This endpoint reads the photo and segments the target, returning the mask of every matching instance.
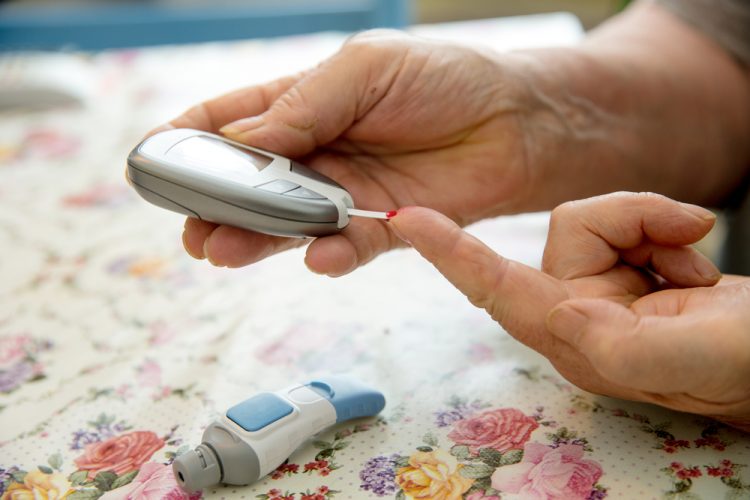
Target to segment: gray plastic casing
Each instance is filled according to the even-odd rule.
[[[285,157],[244,145],[210,133],[191,129],[174,129],[158,133],[146,139],[133,149],[128,158],[128,177],[139,195],[154,205],[195,218],[273,235],[292,237],[322,236],[340,232],[350,222],[347,209],[353,207],[352,198],[344,188],[327,177]],[[194,166],[188,167],[167,153],[180,142],[192,138],[207,138],[221,141],[236,148],[258,154],[269,159],[271,163],[259,171],[249,167],[246,176],[223,176],[208,169],[202,171]],[[301,198],[263,189],[276,180],[288,181],[320,195],[317,199]]]
[[[197,491],[202,488],[222,482],[226,484],[239,485],[251,484],[261,478],[261,468],[258,457],[252,447],[227,428],[220,422],[214,422],[207,427],[202,438],[202,444],[195,449],[178,456],[173,463],[173,469],[176,478],[182,488],[189,492]]]

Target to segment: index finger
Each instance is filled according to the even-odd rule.
[[[169,122],[151,131],[148,135],[170,128],[189,128],[218,133],[219,129],[226,124],[243,118],[255,116],[265,112],[275,100],[301,78],[301,74],[285,77],[263,84],[242,88],[195,105]]]
[[[548,311],[556,304],[568,298],[564,285],[558,280],[528,266],[503,258],[474,237],[464,231],[450,219],[432,210],[420,207],[406,207],[398,210],[397,215],[389,220],[392,228],[434,266],[475,305],[484,309],[510,333],[520,341],[541,352],[550,351],[543,344],[548,341],[537,334],[546,330],[545,319]]]
[[[174,119],[153,129],[146,134],[144,139],[163,131],[175,128],[189,128],[217,133],[222,126],[237,119],[258,115],[267,110],[276,98],[282,94],[302,77],[300,75],[286,77],[264,84],[243,88],[203,102],[192,107]],[[126,166],[125,171],[126,181],[131,185]]]

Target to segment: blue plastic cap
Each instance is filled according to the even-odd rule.
[[[313,380],[306,385],[313,390],[330,401],[335,409],[338,423],[357,418],[377,415],[385,406],[385,398],[382,393],[349,376],[341,375],[332,375]]]

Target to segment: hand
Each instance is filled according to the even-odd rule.
[[[707,234],[715,220],[710,211],[653,194],[617,193],[562,205],[553,211],[541,271],[502,258],[445,217],[429,209],[416,207],[402,208],[390,222],[392,229],[424,256],[474,304],[487,310],[512,336],[546,356],[564,377],[579,387],[592,392],[627,399],[654,403],[670,408],[714,417],[750,431],[750,277],[723,277],[708,259],[689,246]]]
[[[528,174],[523,152],[524,142],[513,112],[518,84],[493,57],[471,49],[419,39],[394,32],[378,31],[355,36],[335,55],[316,68],[299,75],[241,90],[198,105],[166,126],[220,131],[233,140],[297,158],[348,188],[358,208],[386,211],[398,206],[417,204],[438,209],[462,225],[508,210],[528,187]],[[300,240],[279,238],[188,218],[183,239],[187,252],[198,258],[206,257],[216,265],[235,267],[249,264],[284,249],[306,243]],[[385,251],[401,244],[382,222],[355,218],[341,234],[313,240],[307,251],[306,263],[313,271],[334,276],[347,273]]]

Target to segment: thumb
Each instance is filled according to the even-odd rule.
[[[584,356],[601,376],[611,382],[642,391],[661,394],[703,391],[714,392],[713,383],[724,379],[721,368],[727,364],[724,350],[717,348],[717,339],[713,334],[716,329],[709,324],[713,319],[708,320],[699,315],[682,315],[670,316],[640,315],[630,308],[606,299],[574,299],[563,302],[550,311],[547,320],[548,329],[553,335],[565,341]]]
[[[238,120],[224,126],[219,130],[228,138],[291,157],[298,157],[311,152],[319,145],[326,144],[334,140],[370,110],[385,94],[397,72],[399,64],[394,64],[393,58],[376,57],[358,44],[347,44],[339,52],[308,73],[271,103],[269,108],[262,114]]]
[[[533,348],[544,352],[548,340],[544,320],[549,309],[567,297],[561,283],[556,279],[524,265],[501,257],[476,238],[464,231],[450,219],[430,209],[419,207],[406,207],[398,210],[397,214],[390,219],[390,226],[396,234],[416,249],[423,257],[429,261],[476,306],[483,308],[510,333],[518,339]]]

